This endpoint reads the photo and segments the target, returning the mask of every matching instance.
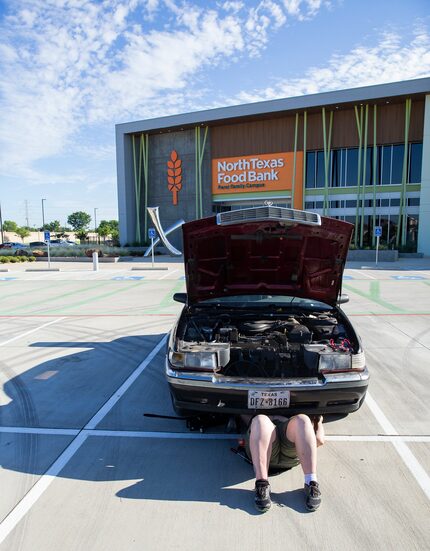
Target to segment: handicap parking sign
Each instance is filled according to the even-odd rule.
[[[156,238],[156,232],[155,228],[148,228],[148,236],[151,240],[152,239]]]
[[[50,231],[44,231],[44,241],[48,243],[49,241],[50,243]]]
[[[382,226],[375,226],[374,229],[374,236],[377,237],[381,237],[382,235]]]

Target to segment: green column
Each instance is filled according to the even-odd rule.
[[[330,156],[331,140],[333,117],[333,111],[330,112],[328,135],[327,133],[325,108],[323,106],[322,111],[323,140],[324,148],[324,202],[323,211],[324,215],[328,214],[328,198],[329,178]]]
[[[295,129],[294,144],[293,167],[292,185],[291,194],[291,207],[294,208],[294,200],[296,181],[296,168],[297,146],[298,133],[299,117],[299,113],[296,113],[295,120]]]
[[[409,132],[411,108],[411,99],[407,97],[405,104],[405,122],[404,145],[404,152],[402,176],[402,185],[399,212],[399,218],[396,239],[396,246],[402,245],[406,245],[407,229],[407,222],[406,205],[407,201],[406,196],[407,169],[408,161],[408,152]]]
[[[356,121],[357,129],[359,140],[358,155],[357,178],[357,196],[356,215],[354,235],[354,243],[356,247],[359,241],[360,223],[359,217],[360,207],[360,198],[361,192],[360,188],[361,180],[361,164],[362,142],[363,118],[363,107],[361,104],[360,109],[360,114],[359,116],[357,106],[354,106]]]
[[[196,219],[203,217],[202,182],[202,166],[205,150],[206,139],[207,139],[208,128],[206,125],[202,143],[201,138],[201,127],[196,125],[195,130],[195,166],[196,188]]]
[[[376,140],[377,118],[377,106],[378,105],[374,104],[373,109],[373,163],[372,167],[373,171],[373,213],[372,218],[373,222],[372,235],[372,247],[375,247],[376,243],[376,238],[374,235],[374,229],[376,225],[376,201],[377,167],[377,145]]]
[[[367,103],[365,107],[364,130],[363,150],[363,154],[362,158],[363,160],[362,175],[362,200],[361,209],[360,232],[360,247],[363,248],[364,219],[365,219],[364,213],[366,181],[367,157],[367,146],[368,124],[368,106]]]

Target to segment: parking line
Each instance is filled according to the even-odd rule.
[[[408,447],[405,442],[393,440],[393,445],[401,458],[429,500],[430,500],[430,478]],[[370,410],[385,432],[386,434],[396,436],[398,433],[373,398],[367,393],[365,401]]]
[[[350,268],[346,268],[350,271],[358,272],[360,274],[370,279],[377,279],[377,278],[371,275],[365,273],[361,270]]]
[[[21,334],[10,339],[2,342],[0,342],[0,346],[3,346],[9,343],[31,334],[51,325],[63,320],[65,318],[61,317],[41,325],[33,329]]]
[[[80,448],[87,438],[90,433],[88,429],[94,428],[112,408],[165,344],[167,340],[167,333],[126,380],[104,405],[97,412],[55,461],[51,466],[39,479],[22,499],[9,513],[0,524],[0,545],[4,540],[37,501],[55,479],[60,472]],[[50,322],[47,326],[55,322]]]
[[[175,269],[170,272],[169,272],[158,278],[158,280],[161,280],[167,278],[168,276],[173,274],[179,271],[179,269]]]

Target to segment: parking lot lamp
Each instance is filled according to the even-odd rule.
[[[98,242],[97,229],[97,219],[96,212],[98,209],[99,208],[94,208],[94,230],[96,235],[95,236],[96,241]]]
[[[45,224],[44,207],[44,201],[46,201],[46,199],[43,199],[41,200],[42,204],[42,218],[43,226],[43,230],[45,230]]]

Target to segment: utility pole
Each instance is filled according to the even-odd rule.
[[[44,207],[44,201],[46,201],[46,199],[42,199],[41,201],[42,205],[42,218],[43,226],[43,230],[45,230],[45,224]]]
[[[1,206],[1,202],[0,205],[0,228],[2,244],[4,244],[4,239],[3,226],[2,215]]]
[[[26,223],[26,227],[28,228],[30,227],[29,224],[28,206],[28,200],[25,200],[25,211]]]
[[[98,209],[99,208],[94,208],[94,230],[96,235],[95,236],[96,242],[98,242],[97,235],[97,221],[96,212]]]

